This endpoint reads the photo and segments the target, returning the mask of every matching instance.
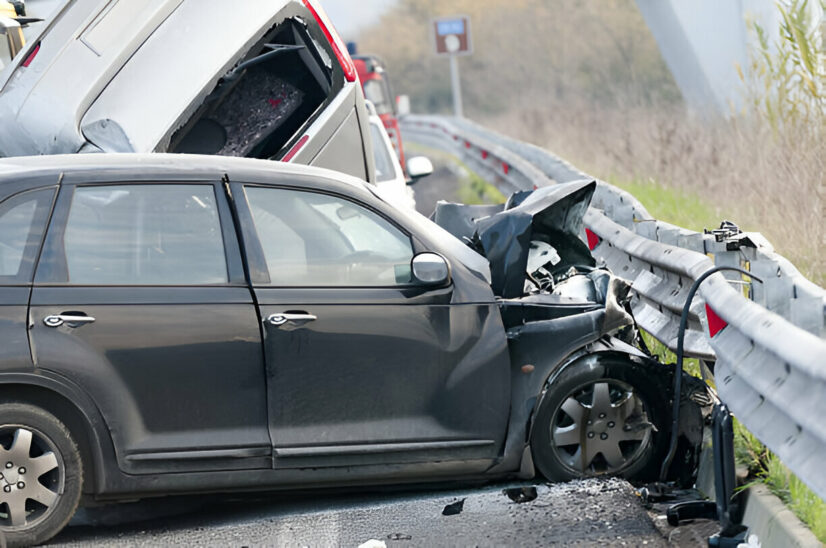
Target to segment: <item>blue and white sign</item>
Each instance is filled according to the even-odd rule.
[[[433,25],[433,33],[436,51],[437,55],[466,55],[470,54],[472,50],[470,36],[470,20],[468,16],[454,16],[435,19],[432,21]]]
[[[452,34],[459,35],[465,33],[465,23],[464,19],[451,19],[447,20],[439,20],[436,25],[437,29],[437,34],[440,36],[444,36]]]

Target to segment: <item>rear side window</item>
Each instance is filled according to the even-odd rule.
[[[371,130],[371,138],[374,156],[376,175],[377,182],[384,182],[394,180],[396,175],[391,151],[387,147],[382,133],[383,129],[371,122],[370,126]]]
[[[278,156],[282,149],[306,122],[313,118],[320,106],[339,90],[333,84],[333,60],[322,44],[313,38],[298,18],[291,18],[278,25],[265,36],[234,69],[225,76],[206,99],[192,118],[173,136],[170,148],[172,152],[210,154],[262,158],[267,159]]]
[[[389,222],[375,213],[343,198],[312,192],[271,188],[247,187],[246,192],[258,238],[261,244],[272,286],[346,287],[376,287],[405,285],[411,282],[410,264],[414,253],[410,238]]]
[[[198,285],[227,283],[228,277],[224,246],[213,185],[152,185],[82,186],[75,189],[63,233],[50,232],[47,250],[58,257],[49,257],[54,266],[45,269],[44,279],[38,274],[38,282],[63,282],[86,285]]]
[[[30,282],[37,249],[40,243],[54,193],[54,188],[23,192],[13,196],[0,203],[0,284],[9,283]]]

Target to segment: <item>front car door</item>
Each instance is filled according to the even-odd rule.
[[[462,284],[477,284],[481,301],[459,299],[455,285],[433,288],[414,284],[411,277],[410,260],[424,246],[392,219],[392,209],[361,188],[359,200],[319,188],[235,184],[231,187],[244,237],[253,286],[263,323],[269,397],[270,430],[277,468],[457,461],[484,469],[500,454],[506,427],[510,396],[508,356],[504,330],[489,287],[479,278],[462,278]]]
[[[36,366],[66,376],[87,391],[100,409],[111,432],[119,463],[124,472],[138,473],[271,467],[271,448],[267,428],[266,396],[260,329],[253,300],[246,283],[231,215],[220,183],[205,182],[90,184],[82,177],[69,175],[64,179],[36,273],[30,308],[32,349]]]

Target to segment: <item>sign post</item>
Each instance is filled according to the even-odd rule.
[[[454,110],[454,116],[463,117],[463,109],[458,59],[458,55],[470,55],[472,51],[470,32],[470,20],[468,16],[453,16],[433,20],[436,54],[443,56],[449,56],[450,62],[451,82]]]

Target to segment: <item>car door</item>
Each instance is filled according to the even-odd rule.
[[[232,191],[243,231],[253,288],[263,323],[268,382],[270,434],[274,444],[275,467],[316,467],[357,464],[404,463],[460,460],[490,463],[501,451],[509,405],[509,367],[504,330],[492,297],[486,302],[453,303],[454,286],[428,287],[413,284],[410,264],[416,250],[410,234],[372,207],[342,195],[312,189],[234,184]]]
[[[32,367],[26,326],[27,310],[35,261],[57,186],[31,189],[26,185],[10,191],[8,182],[0,190],[0,371],[29,371]]]
[[[121,468],[132,473],[270,467],[271,450],[267,427],[266,393],[259,321],[243,271],[236,235],[221,184],[209,182],[131,183],[88,183],[82,176],[65,176],[36,273],[30,308],[32,351],[36,366],[67,376],[88,392],[100,409],[110,430]]]

